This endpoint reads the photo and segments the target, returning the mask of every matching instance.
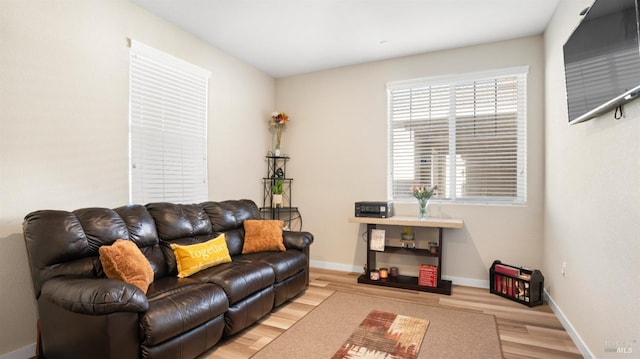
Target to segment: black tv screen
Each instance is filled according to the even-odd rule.
[[[603,114],[635,98],[640,90],[640,57],[638,0],[596,0],[563,47],[568,110],[570,124],[582,122]]]

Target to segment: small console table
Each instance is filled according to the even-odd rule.
[[[407,217],[395,216],[390,218],[349,217],[349,222],[363,224],[367,224],[367,272],[376,268],[376,255],[379,251],[371,250],[371,230],[376,228],[377,225],[404,226],[437,228],[439,232],[439,251],[435,254],[430,253],[427,249],[407,248],[385,245],[384,253],[408,254],[432,257],[437,257],[438,262],[437,279],[437,287],[422,286],[418,285],[418,277],[410,276],[400,275],[395,278],[389,277],[385,279],[371,280],[368,272],[362,275],[358,279],[358,283],[370,284],[375,285],[407,289],[451,295],[452,282],[448,280],[443,280],[441,276],[443,244],[443,228],[462,228],[464,222],[460,219],[444,218],[428,218],[424,221],[414,217]]]

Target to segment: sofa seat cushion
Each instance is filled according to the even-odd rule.
[[[224,314],[228,309],[228,303],[225,293],[218,286],[189,279],[183,279],[171,277],[164,277],[151,284],[148,291],[149,309],[140,319],[140,324],[143,346],[154,346],[188,331]]]
[[[191,279],[198,280],[204,282],[214,283],[223,289],[228,298],[230,306],[261,290],[273,285],[275,281],[275,274],[272,268],[265,263],[255,262],[235,261],[235,258],[233,262],[223,264],[203,270],[190,276]]]
[[[283,281],[306,269],[307,263],[307,257],[303,252],[296,250],[289,250],[285,252],[265,252],[246,254],[235,257],[234,260],[239,261],[244,261],[265,263],[271,267],[275,274],[275,282],[278,283]]]

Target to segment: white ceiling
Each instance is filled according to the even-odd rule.
[[[215,46],[225,52],[277,78],[343,66],[527,36],[542,34],[560,0],[130,0]]]

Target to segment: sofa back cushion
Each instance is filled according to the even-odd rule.
[[[244,231],[243,224],[245,220],[252,219],[260,219],[260,212],[255,202],[248,200],[230,200],[219,202],[207,202],[200,204],[208,215],[214,232],[216,234],[224,233],[226,238],[228,248],[231,256],[242,254],[244,239]]]
[[[162,202],[150,203],[145,206],[155,222],[159,238],[164,241],[173,241],[181,239],[187,240],[192,239],[206,238],[212,234],[212,226],[208,216],[202,207],[196,204],[179,204]]]
[[[159,243],[153,222],[143,206],[133,205],[116,209],[98,208],[87,208],[74,211],[41,210],[28,214],[23,223],[24,234],[30,261],[35,293],[39,296],[42,284],[49,279],[60,275],[97,276],[104,276],[99,258],[99,248],[104,245],[110,245],[118,239],[131,240],[135,242],[149,261],[156,277],[164,275],[168,270]]]

